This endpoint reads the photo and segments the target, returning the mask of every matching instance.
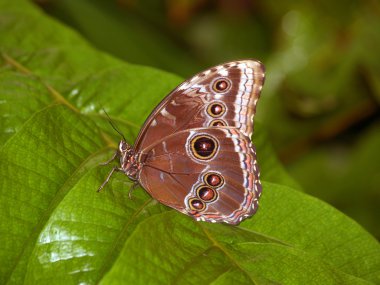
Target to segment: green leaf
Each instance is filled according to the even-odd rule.
[[[253,140],[258,147],[264,189],[259,212],[238,227],[197,222],[156,202],[143,190],[135,190],[132,201],[127,197],[131,182],[120,173],[115,175],[102,193],[95,192],[111,169],[98,165],[112,155],[117,139],[100,108],[104,107],[132,142],[145,118],[153,108],[181,79],[176,76],[150,68],[123,63],[93,49],[74,32],[51,20],[26,1],[1,1],[0,2],[0,33],[2,37],[0,75],[1,140],[0,155],[0,284],[127,284],[207,283],[224,284],[266,284],[270,283],[293,284],[363,284],[379,282],[380,252],[378,242],[357,224],[327,204],[293,189],[298,185],[288,177],[274,156],[262,126],[258,124]]]
[[[239,227],[235,227],[192,222],[172,211],[151,217],[140,224],[129,238],[113,267],[103,280],[105,284],[129,283],[138,280],[139,284],[146,284],[154,277],[158,278],[157,283],[165,284],[169,283],[190,284],[198,282],[202,284],[225,278],[231,274],[243,284],[265,284],[270,283],[293,284],[368,284],[361,277],[371,273],[372,269],[365,270],[363,265],[356,273],[354,267],[366,262],[379,252],[373,250],[377,242],[368,236],[367,242],[363,243],[363,235],[358,233],[362,231],[360,227],[331,207],[292,189],[269,183],[263,183],[268,192],[263,195],[261,208],[256,217],[245,222]],[[149,267],[145,274],[141,274],[147,263]],[[283,203],[282,199],[287,196],[289,203]],[[132,272],[139,272],[135,276]],[[165,239],[156,238],[165,236]],[[348,256],[353,259],[348,261]],[[355,247],[350,246],[351,242]]]

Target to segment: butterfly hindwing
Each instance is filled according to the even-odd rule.
[[[224,127],[220,128],[197,128],[178,132],[153,145],[141,154],[144,158],[144,164],[139,177],[141,185],[156,199],[164,204],[193,217],[198,220],[236,224],[256,211],[258,198],[261,192],[261,185],[259,179],[259,171],[256,159],[256,153],[249,138],[236,128]]]

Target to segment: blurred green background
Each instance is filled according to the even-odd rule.
[[[330,1],[326,0],[314,1],[259,1],[239,0],[235,1],[187,0],[115,0],[111,1],[97,0],[38,0],[37,2],[47,13],[74,28],[96,47],[128,62],[156,67],[182,76],[186,78],[203,69],[230,60],[245,58],[255,58],[261,60],[267,67],[267,77],[258,109],[258,119],[267,130],[270,140],[284,165],[307,193],[325,200],[357,221],[379,239],[380,235],[380,114],[379,110],[380,92],[380,3],[374,0],[360,1]],[[266,159],[258,154],[259,160]]]

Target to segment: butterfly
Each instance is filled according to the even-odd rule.
[[[192,217],[198,221],[221,222],[237,225],[244,219],[253,215],[257,210],[262,187],[259,179],[260,173],[256,157],[256,150],[251,141],[254,126],[253,121],[256,111],[256,107],[265,78],[265,70],[263,64],[255,60],[248,59],[225,63],[200,72],[177,87],[154,109],[145,122],[133,146],[129,145],[124,138],[120,141],[117,152],[107,163],[119,157],[120,166],[113,168],[98,191],[104,187],[116,170],[122,172],[146,190],[153,198],[166,205]]]

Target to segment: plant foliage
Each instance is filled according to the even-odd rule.
[[[128,198],[129,180],[118,173],[101,194],[96,191],[111,169],[98,165],[113,154],[118,138],[109,125],[102,109],[106,110],[132,143],[142,123],[154,106],[174,87],[181,81],[179,77],[151,68],[124,63],[94,49],[76,33],[49,18],[28,2],[1,0],[0,7],[1,63],[0,68],[0,135],[1,139],[0,158],[0,284],[192,284],[196,283],[229,284],[367,284],[379,282],[380,252],[378,242],[354,221],[327,204],[302,192],[294,181],[287,176],[268,145],[264,130],[259,123],[253,139],[257,146],[263,177],[263,195],[258,213],[237,227],[199,222],[157,203],[142,188],[133,192],[133,199]]]

